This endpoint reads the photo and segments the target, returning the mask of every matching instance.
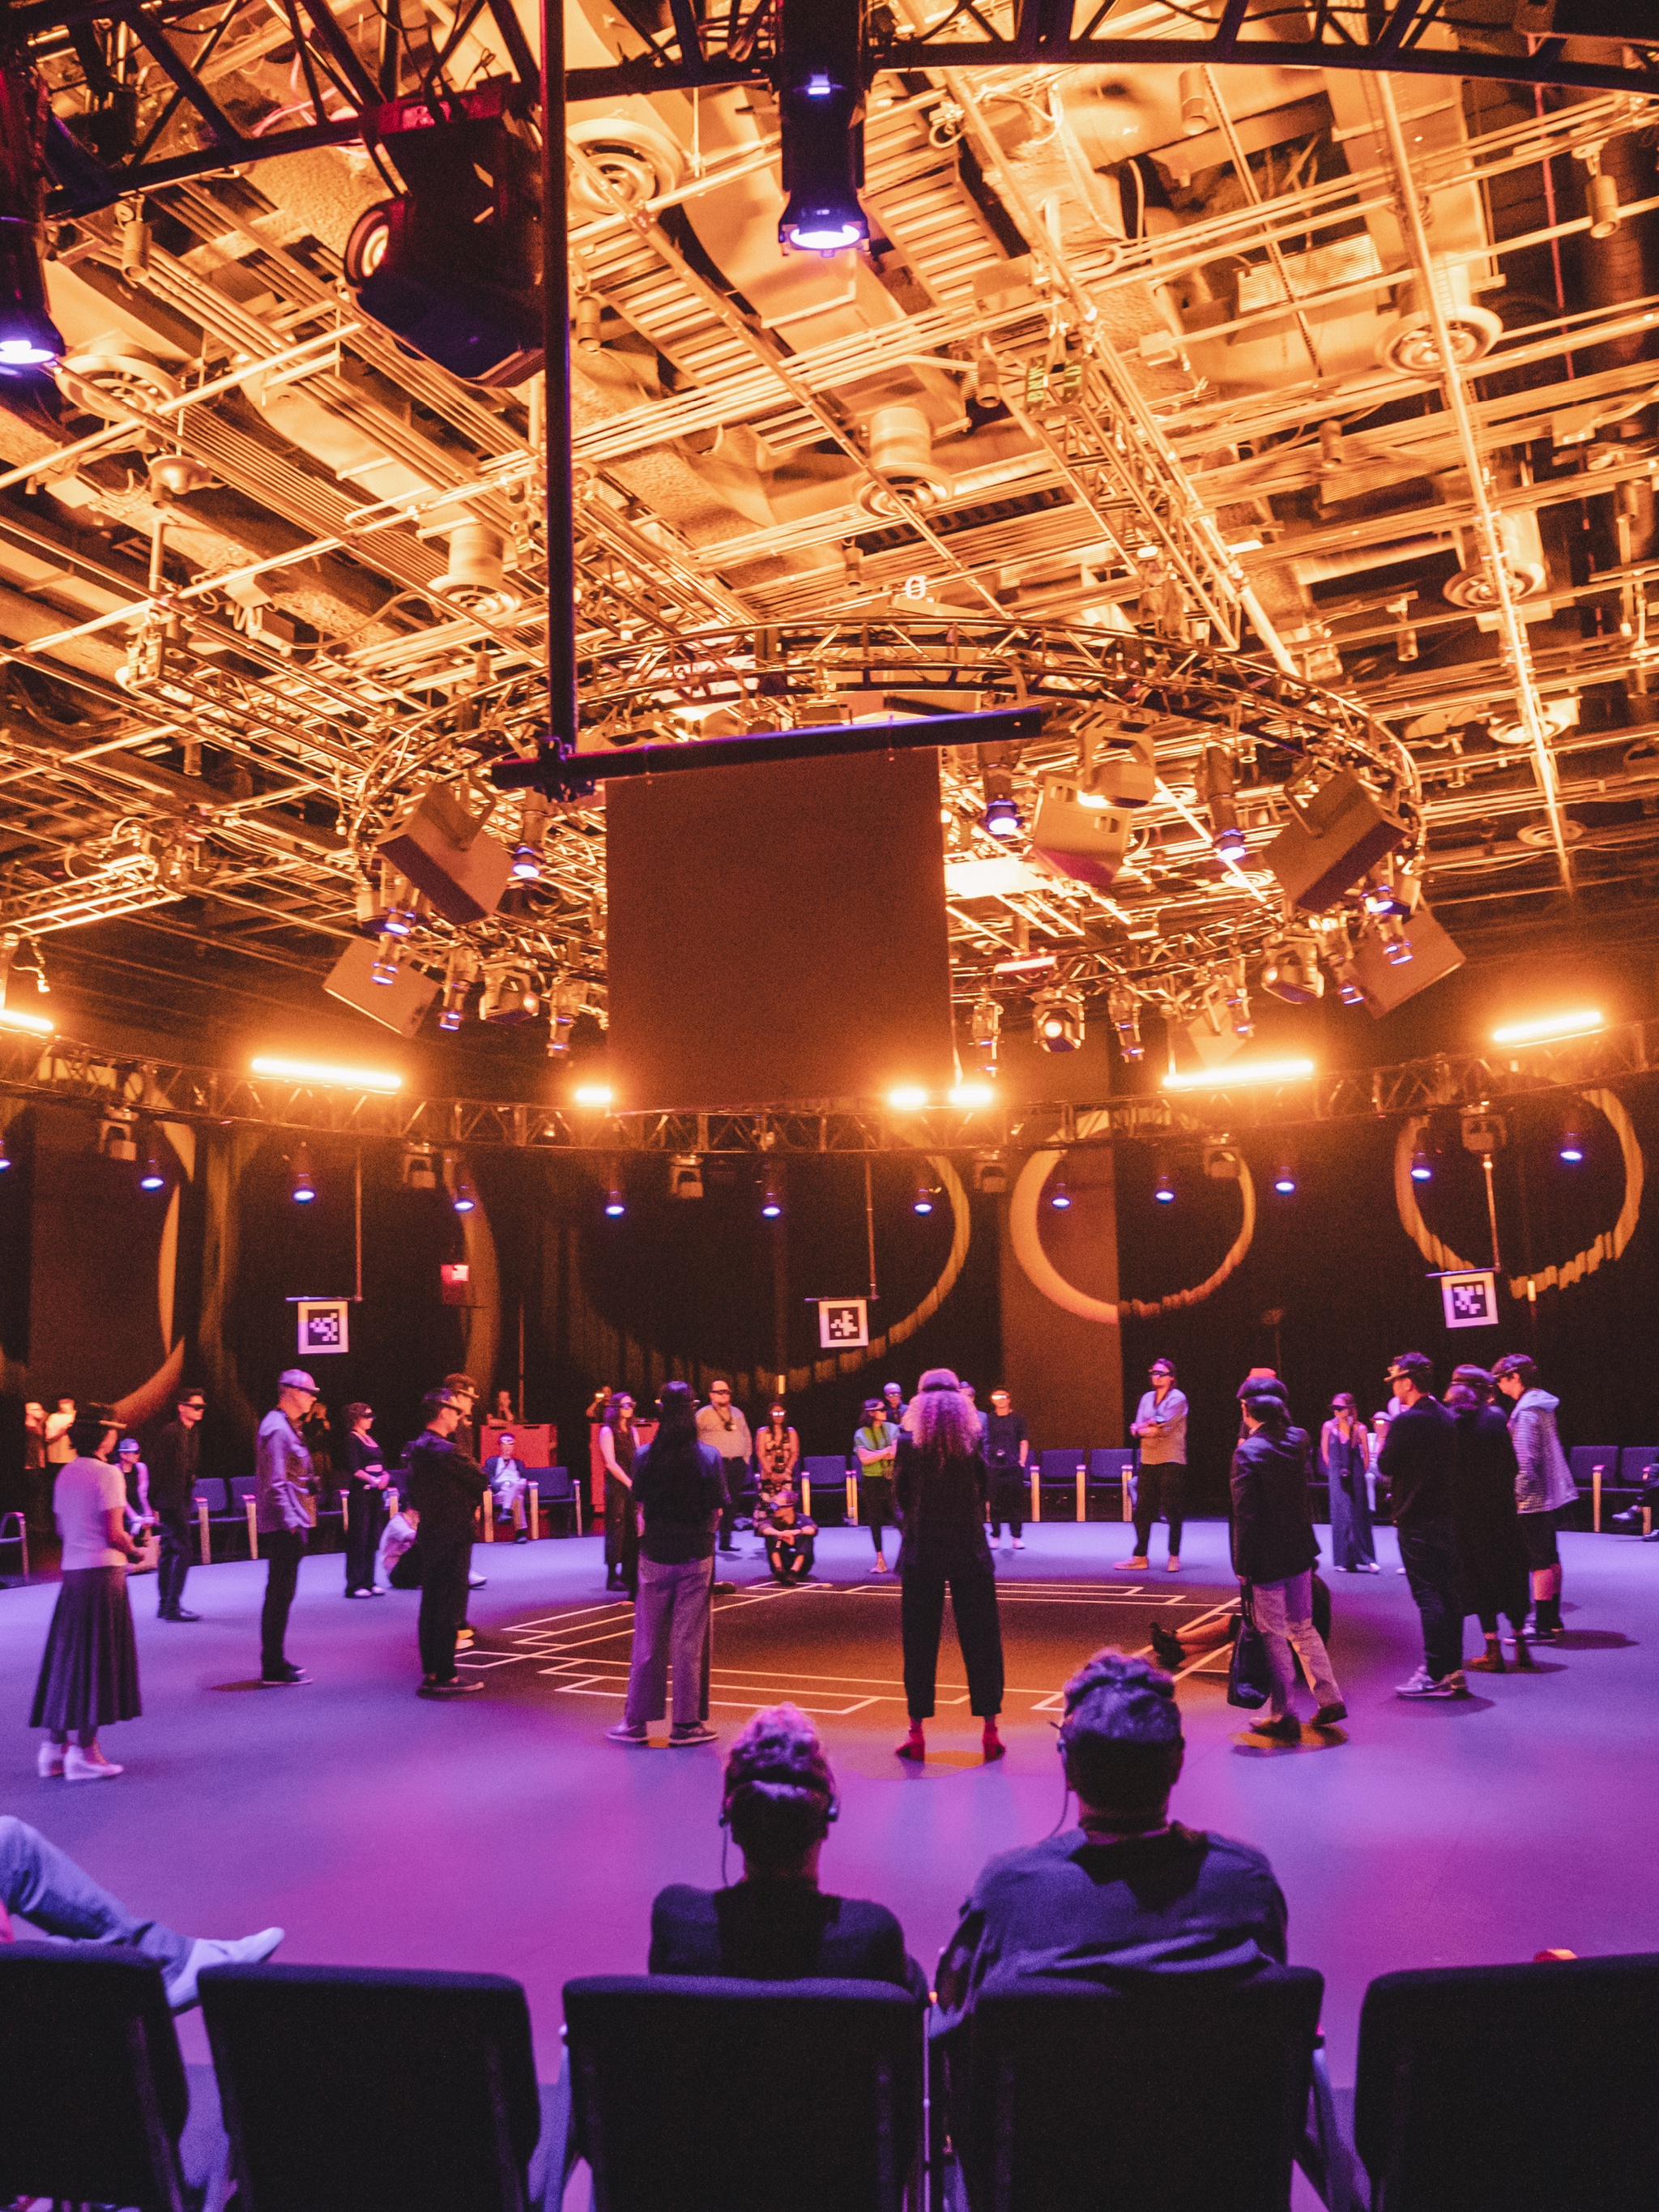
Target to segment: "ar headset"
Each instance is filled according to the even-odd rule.
[[[742,1791],[752,1787],[769,1785],[806,1793],[818,1799],[822,1806],[821,1824],[816,1834],[803,1838],[803,1848],[823,1838],[839,1816],[840,1799],[828,1777],[827,1763],[798,1763],[773,1751],[733,1776],[728,1769],[719,1820],[722,1832],[721,1884],[726,1883],[726,1845],[733,1803]]]
[[[1056,1749],[1063,1763],[1076,1730],[1076,1721],[1080,1707],[1097,1692],[1103,1691],[1158,1700],[1176,1713],[1176,1735],[1155,1747],[1173,1750],[1184,1744],[1171,1679],[1133,1662],[1134,1672],[1126,1674],[1124,1656],[1113,1651],[1090,1661],[1063,1686],[1064,1713],[1056,1730]],[[1072,1790],[1067,1774],[1059,1817],[1051,1833],[1057,1832],[1063,1823]]]

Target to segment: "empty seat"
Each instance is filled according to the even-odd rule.
[[[1652,2054],[1659,2045],[1659,1954],[1545,1963],[1402,1972],[1371,1982],[1361,2008],[1353,2137],[1371,2182],[1376,2212],[1650,2212],[1659,2187],[1659,2100],[1653,2096]]]
[[[799,1474],[811,1487],[811,1518],[820,1527],[845,1525],[847,1520],[846,1497],[847,1460],[844,1454],[809,1455],[802,1461]],[[803,1504],[807,1492],[803,1486]]]
[[[993,1972],[976,1997],[969,2022],[935,2044],[948,2055],[946,2097],[952,2140],[974,2212],[1286,2212],[1293,2161],[1304,2137],[1323,1978],[1310,1969],[1270,1967],[1243,1979],[1219,1973],[1142,1974],[1117,1988]]]
[[[1596,1492],[1600,1489],[1603,1525],[1607,1513],[1626,1501],[1615,1493],[1619,1491],[1621,1448],[1616,1445],[1591,1445],[1573,1446],[1569,1454],[1570,1468],[1581,1495],[1576,1506],[1568,1508],[1573,1525],[1588,1528],[1595,1525]],[[1599,1486],[1595,1470],[1601,1469]]]
[[[566,1534],[578,1534],[580,1529],[580,1500],[570,1472],[561,1466],[525,1469],[528,1480],[538,1487],[538,1513],[544,1518],[558,1517]]]
[[[540,2197],[540,2177],[529,2171],[542,2130],[544,2102],[552,2115],[557,2095],[538,2090],[526,1993],[517,1982],[498,1975],[268,1966],[210,1968],[200,1977],[203,2007],[223,2100],[234,2170],[247,2203],[258,2212],[520,2212]]]
[[[1088,1456],[1087,1504],[1091,1517],[1125,1518],[1123,1510],[1126,1492],[1131,1496],[1136,1453],[1133,1448],[1106,1447],[1092,1449]]]
[[[919,2208],[923,2065],[922,2005],[899,1988],[866,1981],[766,1982],[678,1977],[602,1977],[567,1983],[563,2002],[569,2050],[571,2137],[564,2167],[584,2157],[594,2173],[596,2212],[898,2212],[907,2202]]]
[[[1082,1447],[1043,1449],[1036,1458],[1043,1518],[1073,1520],[1079,1518],[1078,1475],[1079,1468],[1086,1466],[1087,1454]]]
[[[142,2212],[180,2212],[222,2167],[224,2150],[213,2070],[184,2066],[159,1964],[135,1950],[112,1946],[32,1942],[0,1945],[0,2203],[41,2197],[60,2203],[116,2204]]]

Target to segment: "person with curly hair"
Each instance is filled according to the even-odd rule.
[[[988,1481],[978,1415],[963,1397],[951,1370],[936,1368],[924,1372],[896,1448],[895,1489],[903,1540],[898,1562],[908,1732],[897,1756],[917,1762],[925,1759],[924,1723],[934,1714],[938,1656],[947,1585],[968,1679],[970,1711],[982,1721],[982,1749],[988,1761],[1002,1758],[1006,1749],[996,1728],[1004,1692],[1003,1656],[994,1572],[986,1532]]]
[[[676,1883],[664,1889],[653,1901],[648,1972],[774,1980],[816,1978],[885,1981],[924,1996],[927,1978],[907,1954],[902,1930],[894,1914],[878,1904],[831,1895],[819,1887],[819,1855],[839,1812],[836,1784],[822,1742],[808,1717],[791,1703],[757,1711],[730,1752],[724,1775],[720,1820],[744,1857],[741,1878],[713,1892]]]

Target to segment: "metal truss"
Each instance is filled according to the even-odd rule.
[[[206,1126],[247,1126],[397,1143],[430,1150],[529,1149],[607,1158],[634,1153],[744,1158],[954,1154],[984,1158],[1030,1149],[1100,1149],[1122,1140],[1218,1139],[1254,1129],[1327,1122],[1378,1121],[1447,1109],[1500,1108],[1528,1097],[1605,1085],[1652,1073],[1659,1061],[1659,1023],[1632,1023],[1579,1039],[1322,1075],[1280,1085],[1229,1084],[1224,1068],[1204,1089],[1107,1098],[1094,1105],[1042,1103],[981,1109],[937,1109],[904,1114],[872,1103],[758,1105],[720,1111],[603,1113],[520,1102],[422,1099],[117,1055],[84,1043],[4,1036],[0,1042],[0,1095]]]

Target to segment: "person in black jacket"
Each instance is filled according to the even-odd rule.
[[[386,1517],[385,1498],[388,1480],[380,1448],[372,1436],[373,1410],[366,1402],[348,1403],[343,1414],[349,1425],[343,1449],[345,1527],[345,1595],[349,1599],[365,1599],[376,1595],[375,1560]]]
[[[741,1880],[712,1893],[678,1883],[663,1889],[653,1904],[648,1972],[773,1980],[817,1978],[888,1981],[925,1998],[927,1978],[907,1954],[902,1930],[893,1913],[878,1904],[833,1896],[818,1887],[819,1854],[838,1812],[836,1783],[821,1741],[806,1715],[788,1703],[756,1712],[732,1748],[724,1775],[720,1821],[744,1855]]]
[[[1426,1355],[1410,1352],[1394,1359],[1387,1376],[1401,1408],[1390,1422],[1377,1465],[1390,1489],[1401,1561],[1422,1620],[1425,1662],[1396,1693],[1408,1698],[1459,1698],[1469,1695],[1462,1668],[1462,1621],[1465,1607],[1452,1505],[1457,1444],[1455,1419],[1432,1394],[1432,1366]]]
[[[970,1711],[983,1720],[982,1748],[987,1760],[1000,1759],[1006,1751],[995,1724],[1004,1694],[1004,1668],[994,1574],[985,1527],[989,1485],[977,1414],[962,1395],[955,1375],[946,1368],[926,1371],[908,1414],[912,1431],[901,1433],[896,1452],[895,1489],[903,1539],[898,1565],[902,1587],[901,1619],[909,1732],[897,1755],[910,1761],[926,1759],[923,1723],[934,1713],[938,1655],[947,1583],[968,1679]]]
[[[715,1741],[708,1723],[713,1567],[715,1534],[726,1501],[724,1467],[719,1450],[698,1439],[693,1394],[684,1382],[672,1382],[659,1394],[659,1424],[652,1443],[633,1462],[629,1510],[639,1515],[637,1593],[631,1666],[623,1717],[607,1735],[617,1743],[644,1746],[650,1722],[663,1717],[671,1662],[673,1680],[673,1718],[669,1741],[678,1747]]]
[[[455,1659],[457,1630],[465,1614],[475,1516],[485,1484],[481,1467],[455,1440],[455,1431],[464,1417],[464,1404],[447,1389],[428,1393],[422,1402],[428,1425],[409,1449],[409,1498],[419,1511],[422,1588],[418,1633],[422,1677],[418,1694],[434,1698],[450,1698],[479,1692],[482,1681],[458,1677]]]
[[[1300,1656],[1316,1701],[1316,1728],[1331,1727],[1346,1717],[1346,1709],[1312,1614],[1312,1571],[1319,1554],[1308,1512],[1305,1433],[1291,1428],[1284,1400],[1277,1392],[1247,1387],[1240,1398],[1245,1433],[1235,1451],[1231,1473],[1235,1569],[1247,1591],[1252,1617],[1267,1647],[1273,1678],[1269,1720],[1254,1723],[1255,1732],[1283,1741],[1299,1741],[1302,1724],[1289,1705],[1295,1680],[1291,1648]]]
[[[1485,1655],[1468,1662],[1472,1670],[1497,1673],[1506,1671],[1498,1629],[1500,1612],[1510,1620],[1517,1668],[1532,1670],[1534,1663],[1524,1632],[1530,1597],[1528,1565],[1516,1507],[1517,1462],[1507,1419],[1492,1404],[1494,1386],[1489,1372],[1475,1364],[1457,1366],[1444,1402],[1456,1422],[1452,1510],[1465,1605],[1479,1617],[1485,1637]]]
[[[198,1621],[201,1616],[185,1608],[182,1600],[190,1560],[189,1511],[199,1470],[200,1424],[206,1407],[203,1391],[191,1388],[181,1391],[176,1401],[177,1419],[161,1431],[150,1457],[149,1501],[158,1520],[161,1548],[158,1571],[158,1618],[179,1622]]]

